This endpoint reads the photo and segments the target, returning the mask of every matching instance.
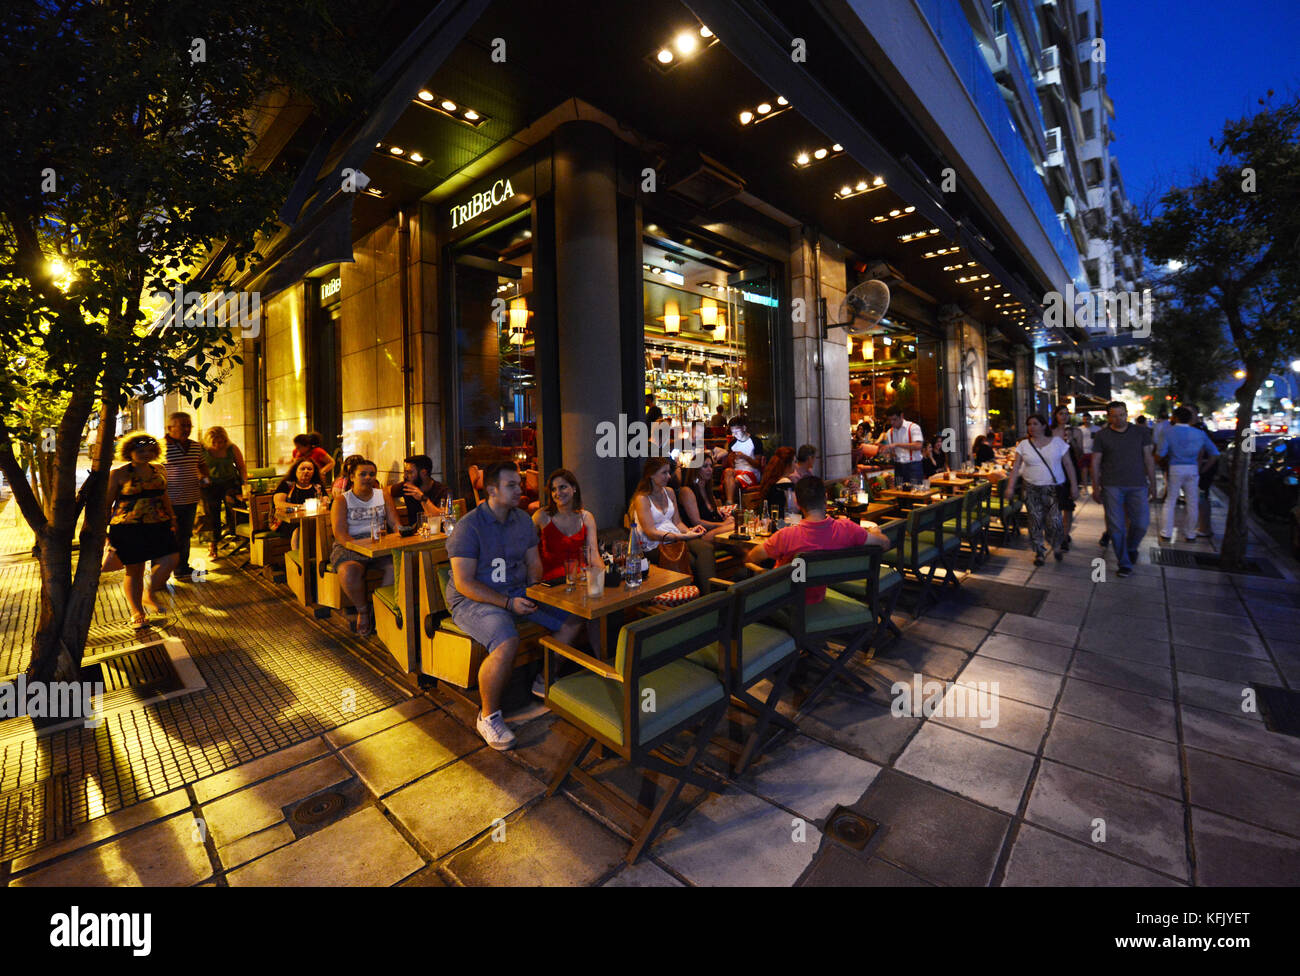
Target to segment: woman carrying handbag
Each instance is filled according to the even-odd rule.
[[[1064,531],[1059,502],[1060,490],[1068,482],[1070,499],[1078,498],[1077,476],[1069,458],[1069,446],[1065,440],[1050,435],[1046,419],[1038,414],[1031,414],[1027,421],[1028,436],[1017,444],[1015,461],[1005,489],[1007,498],[1011,498],[1022,475],[1025,482],[1026,507],[1029,513],[1029,529],[1030,541],[1035,553],[1034,566],[1043,566],[1045,559],[1044,534],[1053,549],[1054,558],[1059,561],[1064,557]]]

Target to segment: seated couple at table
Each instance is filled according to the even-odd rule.
[[[420,515],[441,516],[449,514],[452,501],[450,489],[432,477],[433,461],[427,454],[408,457],[404,460],[402,480],[384,489],[396,505],[404,506],[407,516],[407,524],[416,524]],[[361,455],[350,455],[343,461],[342,474],[331,486],[330,494],[336,498],[341,497],[353,487],[357,466],[367,460]]]
[[[520,620],[539,625],[565,643],[573,644],[584,623],[574,615],[531,601],[526,595],[527,586],[543,579],[546,573],[540,553],[545,530],[552,574],[558,564],[562,576],[564,553],[583,550],[590,562],[596,551],[594,519],[581,508],[577,481],[567,470],[554,473],[549,483],[554,508],[542,522],[542,532],[529,515],[518,507],[522,492],[522,478],[514,461],[489,463],[482,474],[486,499],[457,524],[446,545],[452,573],[445,593],[454,624],[489,651],[477,674],[482,705],[475,727],[487,744],[498,751],[513,748],[516,738],[505,722],[500,709],[501,697],[512,673],[520,641],[518,626]],[[544,695],[544,680],[533,685],[533,694]],[[581,538],[574,544],[556,540],[577,535]]]
[[[672,466],[666,458],[652,458],[647,461],[630,503],[628,513],[650,557],[661,567],[692,574],[701,592],[707,592],[709,579],[716,575],[715,536],[733,531],[733,520],[718,510],[712,489],[713,472],[712,461],[706,456],[699,467],[683,469],[685,482],[675,496],[669,485]]]

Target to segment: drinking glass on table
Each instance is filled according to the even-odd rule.
[[[565,568],[566,592],[572,592],[575,588],[578,578],[579,560],[574,557],[567,557],[564,562]]]

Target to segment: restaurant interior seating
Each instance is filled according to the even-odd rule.
[[[546,635],[540,641],[545,650],[546,704],[555,715],[577,729],[582,735],[561,760],[549,784],[546,795],[553,795],[571,775],[640,823],[625,860],[633,864],[656,835],[664,817],[686,783],[717,793],[726,785],[703,774],[697,766],[726,710],[728,693],[718,674],[688,659],[695,652],[727,641],[732,597],[728,592],[713,593],[664,613],[639,619],[622,627],[612,665]],[[597,742],[635,768],[658,774],[671,782],[651,810],[594,777],[579,765]],[[680,761],[668,757],[659,748],[690,727],[698,729]],[[581,666],[579,672],[556,678],[556,655]],[[646,701],[653,700],[653,710],[644,708]]]

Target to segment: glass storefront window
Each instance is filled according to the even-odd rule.
[[[456,367],[452,374],[456,385],[455,478],[461,494],[470,494],[470,466],[483,467],[496,460],[514,460],[524,472],[537,467],[537,425],[538,399],[533,300],[533,248],[530,213],[526,211],[497,223],[457,246],[452,253]]]
[[[917,366],[917,336],[909,333],[852,337],[852,349],[849,354],[850,394],[850,416],[853,426],[866,419],[878,432],[885,422],[888,409],[896,405],[902,409],[905,417],[918,420],[929,411],[922,410],[922,395]]]
[[[643,245],[643,311],[645,351],[645,393],[652,394],[665,419],[678,427],[694,422],[708,423],[718,412],[729,418],[743,414],[749,418],[751,430],[765,438],[776,433],[777,426],[772,341],[778,303],[770,266],[686,231],[671,233],[650,222]]]

